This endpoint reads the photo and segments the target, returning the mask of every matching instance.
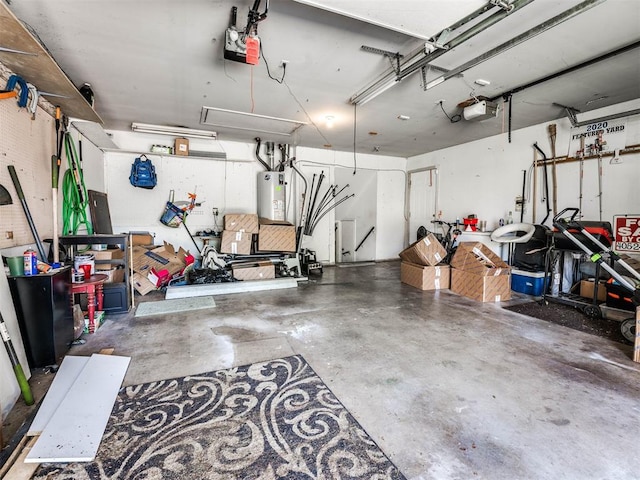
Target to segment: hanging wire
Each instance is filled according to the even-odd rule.
[[[251,108],[250,112],[254,114],[255,102],[254,98],[253,77],[254,68],[252,65],[250,68],[250,92]]]
[[[354,108],[353,135],[353,150],[354,166],[353,175],[357,174],[356,173],[357,168],[356,149],[356,138],[357,116],[357,104],[354,103]]]
[[[275,81],[281,85],[284,81],[286,74],[286,67],[287,65],[284,61],[282,66],[283,70],[282,77],[279,79],[273,76],[272,75],[270,71],[269,65],[266,58],[264,54],[263,45],[261,41],[260,46],[260,53],[264,61],[269,78]]]
[[[331,143],[322,132],[315,122],[313,120],[306,110],[303,105],[298,99],[287,82],[283,78],[283,83],[288,90],[292,98],[293,98],[304,113],[308,120],[315,128],[320,135],[324,140],[327,145],[330,145]]]
[[[439,103],[440,108],[451,123],[455,123],[459,122],[462,118],[460,114],[456,114],[452,116],[449,116],[449,115],[445,110],[443,106],[443,102],[441,100]]]

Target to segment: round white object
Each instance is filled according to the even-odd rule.
[[[513,224],[508,224],[497,229],[491,233],[491,240],[497,243],[525,243],[529,241],[535,232],[535,225],[527,223],[515,223]],[[516,236],[516,232],[524,232],[524,235],[520,236]]]

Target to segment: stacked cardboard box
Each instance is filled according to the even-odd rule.
[[[111,260],[120,260],[124,259],[124,251],[119,248],[113,249],[101,250],[89,250],[88,254],[89,253],[93,255],[95,260],[100,262],[95,265],[96,269],[101,270],[110,270],[117,267],[119,265],[105,262],[106,263],[102,263],[102,261]]]
[[[253,234],[245,232],[224,230],[222,234],[220,251],[221,253],[246,255],[251,254],[252,244],[252,240]]]
[[[448,289],[450,282],[450,270],[449,265],[439,264],[446,255],[446,250],[431,233],[422,239],[412,244],[399,254],[402,260],[401,269],[401,282],[413,286],[422,290],[427,290]]]
[[[432,290],[445,289],[449,288],[450,280],[450,269],[448,265],[424,266],[402,261],[401,268],[401,282],[413,286],[422,290]]]
[[[259,221],[258,250],[262,252],[296,252],[296,227],[287,222],[280,221],[276,221],[260,218]]]
[[[429,233],[427,236],[413,243],[399,254],[403,261],[419,265],[432,266],[436,265],[442,261],[446,255],[446,251],[444,248],[433,234]]]
[[[233,276],[238,280],[258,280],[271,279],[275,278],[275,267],[273,263],[269,261],[263,261],[259,262],[253,262],[237,264],[232,265]]]
[[[124,259],[124,251],[118,248],[114,249],[96,250],[89,250],[89,253],[94,256],[95,264],[95,273],[107,275],[107,280],[103,283],[119,283],[124,281],[124,268],[118,268],[118,264],[105,262],[108,260],[120,260]]]
[[[220,250],[221,253],[247,255],[252,253],[253,235],[259,232],[258,216],[254,214],[228,214],[224,216],[224,229],[222,234]]]
[[[510,275],[510,267],[488,247],[480,242],[461,242],[458,247],[451,261],[451,290],[456,293],[481,302],[497,302],[507,300],[511,298]]]
[[[158,288],[157,281],[157,272],[166,271],[169,279],[174,276],[181,273],[184,268],[187,264],[187,261],[190,256],[188,252],[181,248],[176,252],[173,246],[165,242],[163,246],[157,247],[150,250],[142,246],[134,246],[132,250],[133,259],[133,263],[132,267],[134,272],[132,280],[134,287],[141,295],[145,295],[150,292]]]

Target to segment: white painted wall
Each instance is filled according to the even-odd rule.
[[[336,257],[336,261],[346,262],[375,260],[376,246],[375,228],[357,252],[355,250],[364,239],[371,228],[376,226],[377,195],[377,172],[370,170],[362,169],[353,174],[353,169],[337,167],[335,171],[336,183],[341,189],[345,184],[350,186],[336,199],[343,198],[346,191],[356,194],[335,208],[336,221],[345,220],[355,220],[355,243],[353,247],[343,244],[342,250],[349,254],[343,254],[342,259]]]
[[[104,156],[104,184],[108,199],[114,232],[149,231],[155,234],[156,243],[168,242],[194,252],[195,248],[183,227],[176,229],[162,225],[159,220],[171,189],[175,190],[175,200],[187,200],[187,194],[196,191],[198,202],[203,202],[188,218],[187,225],[192,233],[215,226],[211,208],[217,207],[221,213],[217,224],[222,228],[222,216],[226,213],[256,213],[256,175],[264,169],[255,158],[255,144],[232,142],[190,139],[190,149],[204,151],[209,150],[226,152],[227,160],[146,154],[154,163],[158,176],[158,184],[152,191],[131,186],[128,179],[130,168],[136,156],[149,150],[152,144],[170,144],[170,137],[157,136],[113,130],[112,138],[122,151],[107,151]],[[374,205],[376,227],[375,236],[382,235],[384,245],[375,237],[375,252],[369,252],[378,260],[396,257],[402,246],[405,159],[357,154],[357,170],[376,173],[377,177],[375,188],[384,193],[369,199]],[[298,169],[306,176],[310,187],[314,173],[324,172],[326,177],[322,188],[335,183],[335,167],[353,168],[353,153],[299,147],[293,149],[291,154],[297,158]],[[305,246],[315,250],[319,261],[333,263],[335,258],[335,241],[334,232],[335,212],[331,212],[319,223],[313,237]],[[303,194],[303,183],[291,169],[287,169],[288,196],[288,219],[294,224],[298,218]],[[276,151],[276,161],[281,158]]]
[[[535,141],[550,158],[551,150],[546,123],[512,132],[512,143],[508,144],[507,133],[435,152],[410,158],[407,163],[407,169],[411,170],[434,165],[440,169],[440,193],[439,204],[443,220],[453,220],[473,214],[486,221],[488,228],[495,228],[500,218],[505,218],[511,209],[517,222],[521,216],[515,210],[515,199],[522,191],[523,170],[529,171],[533,161],[534,151],[532,147]],[[636,184],[640,170],[640,154],[622,155],[622,164],[611,164],[607,156],[603,161],[603,220],[611,222],[614,215],[623,213],[640,214],[640,190]],[[557,165],[558,185],[558,209],[578,206],[579,178],[579,162]],[[583,220],[598,220],[599,215],[597,159],[584,161],[583,206]],[[563,118],[554,122],[557,126],[557,155],[566,155],[569,147],[571,125],[567,119]],[[579,116],[579,121],[640,108],[640,101],[634,101]],[[640,143],[640,115],[627,118],[627,146]],[[541,223],[547,209],[541,201],[542,183],[542,169],[539,168],[536,223]],[[532,205],[530,201],[525,208],[524,222],[532,222]],[[547,172],[551,180],[551,166]],[[526,195],[531,199],[531,188]],[[551,185],[548,192],[551,198],[552,192]],[[546,224],[551,225],[551,215]],[[463,123],[456,128],[465,128]]]
[[[358,154],[355,161],[356,173],[361,170],[374,172],[377,176],[376,197],[369,200],[375,203],[375,238],[375,260],[394,259],[403,248],[404,238],[404,207],[406,160],[402,158],[364,154]],[[335,168],[354,170],[354,157],[352,152],[345,152],[297,147],[296,154],[301,169],[311,183],[312,174],[324,170],[331,183],[335,183]],[[335,259],[335,237],[334,226],[336,217],[334,211],[326,215],[314,234],[313,238],[306,246],[315,251],[318,261],[334,263]],[[357,227],[363,229],[364,233],[358,232],[358,238],[362,238],[370,227],[371,219]],[[352,190],[348,191],[358,194],[360,192]]]

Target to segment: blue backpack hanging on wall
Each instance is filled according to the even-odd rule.
[[[139,157],[137,157],[132,165],[129,179],[132,186],[148,189],[153,189],[157,184],[157,177],[154,166],[151,161],[144,154]]]

